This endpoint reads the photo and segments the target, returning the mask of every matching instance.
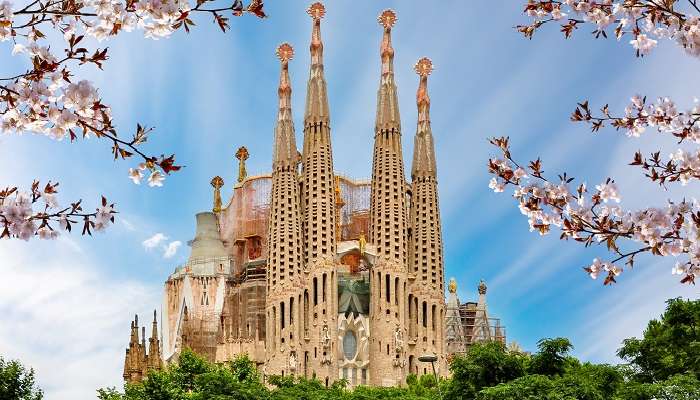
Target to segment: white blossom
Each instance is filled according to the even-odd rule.
[[[129,177],[133,182],[133,183],[138,185],[141,181],[143,178],[143,174],[140,169],[136,168],[137,169],[131,168],[129,170]]]
[[[157,170],[152,172],[148,179],[148,185],[151,187],[159,187],[163,186],[163,182],[165,179],[164,175],[159,171]]]
[[[606,204],[609,200],[613,200],[619,203],[620,202],[620,198],[616,184],[614,182],[604,183],[605,184],[596,185],[596,189],[597,189],[600,197]]]
[[[635,49],[639,51],[640,54],[645,55],[650,53],[652,49],[656,47],[657,41],[648,37],[645,33],[640,33],[632,40],[630,42]]]

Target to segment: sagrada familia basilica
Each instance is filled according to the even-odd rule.
[[[505,328],[486,312],[486,284],[479,284],[479,302],[461,304],[457,298],[455,280],[450,281],[447,303],[445,299],[442,231],[439,208],[437,175],[427,82],[433,65],[428,58],[419,59],[414,68],[419,76],[417,95],[418,117],[409,182],[405,179],[402,139],[391,32],[397,18],[394,12],[386,9],[378,18],[383,30],[381,45],[381,73],[377,101],[372,178],[368,181],[352,180],[334,171],[331,141],[331,122],[324,71],[321,23],[326,8],[317,2],[307,9],[313,21],[310,50],[311,62],[307,86],[301,151],[297,150],[288,66],[295,52],[286,42],[276,49],[281,65],[278,93],[279,107],[274,134],[270,175],[248,176],[245,169],[248,150],[239,148],[239,176],[230,199],[224,207],[221,197],[223,178],[213,177],[214,210],[196,214],[196,232],[187,263],[177,268],[166,280],[159,333],[155,314],[151,337],[147,346],[144,326],[139,334],[138,318],[132,322],[130,343],[125,356],[124,379],[129,382],[140,381],[148,371],[176,360],[181,350],[187,347],[215,362],[224,362],[246,353],[265,375],[314,376],[326,384],[345,378],[350,386],[365,385],[389,386],[402,384],[408,375],[432,373],[431,364],[419,361],[420,356],[435,356],[438,373],[446,375],[449,355],[466,351],[472,343],[485,340],[505,341]]]

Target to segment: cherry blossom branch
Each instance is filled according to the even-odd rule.
[[[135,29],[142,29],[146,38],[166,38],[179,29],[189,32],[194,23],[189,17],[194,13],[213,15],[215,24],[225,33],[229,28],[229,19],[223,14],[230,11],[233,16],[249,14],[262,18],[266,17],[262,0],[251,0],[246,7],[241,0],[233,0],[231,4],[222,5],[219,0],[196,0],[194,6],[187,0],[35,0],[16,8],[10,0],[0,0],[0,41],[13,41],[12,54],[26,54],[31,62],[31,69],[7,78],[0,77],[0,132],[11,133],[35,132],[59,140],[68,137],[74,142],[79,136],[86,138],[93,136],[110,143],[114,159],[140,158],[139,164],[129,170],[129,177],[138,185],[148,171],[148,186],[162,186],[165,175],[180,169],[175,163],[174,155],[149,156],[141,147],[153,130],[138,124],[132,137],[127,139],[119,135],[113,123],[110,107],[102,102],[97,89],[88,80],[73,81],[74,71],[87,63],[102,69],[102,64],[108,60],[107,48],[91,50],[81,46],[83,38],[87,36],[101,41]],[[38,191],[38,186],[32,185],[31,196],[13,188],[5,189],[0,200],[0,227],[5,227],[1,237],[54,237],[55,232],[49,223],[59,218],[69,231],[72,217],[84,219],[83,234],[105,226],[104,213],[82,213],[79,201],[68,208],[49,212],[48,208],[35,214],[30,207],[40,198],[49,199],[54,197],[55,186],[49,182],[44,192]],[[64,57],[56,57],[45,43],[46,39],[45,28],[61,35],[65,39]],[[102,206],[107,207],[105,199]]]
[[[681,143],[687,140],[695,144],[700,144],[700,105],[696,102],[693,108],[685,112],[678,112],[674,103],[668,98],[659,98],[655,104],[648,104],[646,97],[633,96],[630,104],[626,107],[624,116],[612,116],[607,105],[601,107],[601,116],[593,116],[587,101],[578,104],[570,119],[575,122],[581,122],[589,124],[592,132],[596,133],[602,128],[609,125],[617,130],[625,130],[628,137],[639,137],[650,127],[655,128],[658,132],[671,134]],[[660,157],[660,152],[653,152],[648,159],[643,157],[640,152],[636,153],[630,165],[639,166],[646,171],[645,175],[662,186],[670,182],[681,182],[684,186],[691,180],[700,178],[700,152],[697,148],[693,151],[679,149],[669,157],[669,161],[663,162]]]
[[[603,183],[595,186],[595,192],[589,195],[586,184],[582,182],[573,192],[570,187],[574,180],[565,173],[560,175],[557,184],[544,176],[540,159],[530,162],[527,172],[511,155],[508,137],[491,138],[490,143],[499,148],[502,158],[491,158],[487,167],[493,176],[488,186],[496,192],[503,192],[508,185],[514,187],[513,197],[518,201],[521,213],[527,216],[531,231],[537,231],[542,235],[549,233],[553,225],[561,230],[560,240],[572,239],[588,247],[594,244],[603,245],[617,257],[606,263],[595,258],[593,264],[584,268],[594,280],[602,272],[606,272],[605,285],[616,283],[616,278],[624,271],[623,267],[615,264],[622,262],[632,269],[636,255],[644,253],[660,256],[688,256],[687,261],[677,263],[672,272],[684,275],[682,283],[693,283],[700,270],[700,204],[684,200],[677,204],[669,203],[665,209],[651,207],[637,211],[627,211],[616,205],[607,205],[611,201],[619,203],[620,197],[615,182],[609,178]],[[621,252],[618,242],[621,239],[644,244],[635,251]]]
[[[595,38],[608,38],[608,30],[612,28],[615,36],[619,41],[626,33],[633,37],[629,42],[634,48],[638,57],[643,56],[655,48],[659,40],[666,39],[674,40],[690,55],[700,58],[700,20],[699,16],[680,12],[673,7],[677,0],[666,1],[642,0],[623,0],[614,2],[610,0],[587,0],[541,1],[529,0],[525,6],[524,11],[533,20],[529,25],[517,25],[516,29],[527,38],[531,39],[536,31],[546,23],[561,22],[561,31],[568,39],[581,24],[594,25],[593,34]],[[695,0],[688,0],[689,5],[700,14],[700,9]]]
[[[72,203],[67,207],[60,207],[56,198],[58,183],[48,182],[41,190],[39,180],[32,183],[30,192],[21,192],[15,187],[10,187],[0,190],[0,238],[18,238],[26,241],[35,236],[45,239],[54,239],[59,235],[56,226],[62,230],[70,232],[73,225],[82,221],[82,235],[92,235],[92,231],[102,231],[110,224],[114,222],[114,204],[109,204],[104,195],[101,200],[101,206],[97,208],[95,212],[85,212],[82,207],[82,200]],[[41,199],[44,203],[38,212],[33,209]]]

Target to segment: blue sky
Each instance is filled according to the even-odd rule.
[[[593,137],[586,128],[568,122],[577,101],[589,98],[594,106],[610,103],[612,109],[622,110],[632,95],[671,96],[685,109],[696,95],[698,63],[671,43],[661,43],[657,51],[639,60],[626,42],[592,39],[584,27],[566,42],[555,27],[545,28],[531,41],[523,39],[512,27],[526,21],[519,2],[445,1],[439,6],[422,1],[328,1],[322,30],[330,106],[335,170],[357,178],[370,177],[375,103],[380,71],[379,46],[382,32],[375,19],[383,8],[393,7],[400,17],[393,34],[404,139],[404,157],[409,171],[416,117],[415,92],[419,80],[411,68],[419,57],[430,56],[437,67],[429,80],[445,243],[446,277],[457,277],[461,300],[474,299],[479,278],[487,280],[489,308],[507,327],[508,337],[532,351],[541,337],[566,336],[573,340],[576,355],[590,361],[613,362],[621,339],[640,334],[647,320],[660,314],[665,299],[677,296],[698,297],[697,287],[681,287],[670,273],[672,261],[648,257],[639,259],[635,271],[623,274],[617,287],[603,287],[580,270],[596,256],[606,255],[603,248],[588,249],[531,233],[511,197],[489,191],[486,161],[493,154],[486,137],[510,135],[515,155],[524,160],[541,156],[547,173],[565,171],[594,185],[613,175],[620,186],[624,206],[633,208],[699,193],[697,184],[682,191],[664,192],[626,165],[634,152],[664,146],[664,154],[673,150],[673,142],[652,132],[635,141],[609,130]],[[91,398],[96,387],[120,384],[130,317],[137,312],[145,316],[160,305],[163,280],[189,254],[186,245],[171,259],[163,259],[163,251],[146,251],[141,242],[159,232],[184,243],[194,235],[194,213],[211,208],[210,177],[220,174],[225,180],[224,195],[229,197],[237,171],[233,154],[239,145],[249,147],[249,173],[269,171],[279,66],[273,51],[284,40],[295,46],[297,56],[290,66],[298,143],[309,62],[308,49],[311,25],[304,1],[273,1],[265,6],[271,18],[262,21],[249,17],[233,19],[231,32],[224,34],[203,15],[190,36],[180,31],[167,40],[151,41],[134,32],[100,45],[109,45],[111,57],[102,72],[86,67],[80,75],[97,83],[104,101],[112,106],[118,128],[130,132],[138,121],[158,128],[146,148],[155,152],[174,152],[186,168],[167,178],[163,189],[133,185],[127,177],[128,163],[110,161],[108,146],[96,140],[59,143],[38,135],[0,136],[0,185],[29,185],[34,177],[61,181],[59,201],[83,198],[88,205],[96,204],[101,193],[117,203],[120,214],[114,227],[90,239],[73,235],[49,242],[0,241],[0,354],[21,359],[35,368],[49,399]],[[23,59],[9,56],[9,45],[0,44],[0,77],[23,68]]]

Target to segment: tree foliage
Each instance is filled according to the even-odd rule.
[[[668,300],[666,311],[658,320],[654,319],[649,322],[642,339],[634,338],[626,339],[618,352],[618,356],[629,362],[637,379],[642,382],[652,383],[662,381],[678,374],[687,374],[700,380],[700,300],[693,301],[677,298]]]
[[[43,399],[43,391],[37,387],[35,380],[34,372],[31,368],[27,370],[18,360],[5,361],[0,355],[0,399],[7,400],[39,400]]]

